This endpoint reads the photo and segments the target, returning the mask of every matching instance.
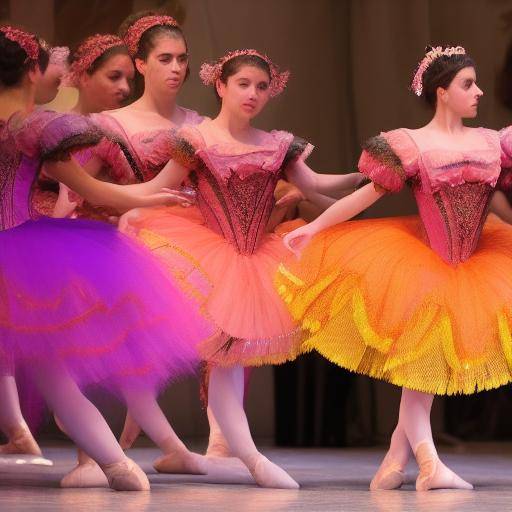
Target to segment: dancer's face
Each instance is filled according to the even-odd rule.
[[[466,67],[458,72],[446,90],[439,87],[438,94],[438,100],[444,103],[452,112],[462,118],[474,118],[477,114],[479,101],[483,93],[476,83],[476,73],[474,67]]]
[[[270,77],[266,71],[258,67],[246,65],[240,68],[235,74],[229,76],[225,84],[219,80],[217,82],[217,91],[222,100],[223,109],[225,108],[241,117],[245,117],[250,120],[257,116],[265,106],[270,97]]]
[[[187,71],[189,58],[184,40],[179,37],[160,36],[154,42],[154,46],[146,60],[136,59],[136,65],[139,72],[144,76],[145,82],[145,88],[149,89],[151,93],[161,97],[176,96],[181,88],[185,80]]]
[[[66,70],[65,66],[61,64],[50,63],[39,81],[36,90],[36,96],[35,100],[37,104],[43,104],[51,102],[57,95],[62,78]]]
[[[91,75],[84,73],[80,79],[80,94],[86,94],[88,99],[88,104],[95,105],[95,111],[109,110],[121,107],[123,102],[128,96],[130,92],[130,85],[134,77],[134,68],[132,60],[128,55],[122,54],[113,55],[107,60]]]

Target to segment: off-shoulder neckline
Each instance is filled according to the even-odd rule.
[[[180,128],[181,131],[184,128],[192,130],[199,135],[201,143],[201,147],[195,149],[218,152],[223,148],[239,148],[241,155],[244,151],[247,153],[270,151],[283,142],[275,135],[282,134],[292,136],[289,132],[278,130],[272,130],[268,132],[263,130],[260,131],[268,138],[266,142],[261,144],[248,144],[236,141],[230,142],[218,142],[207,144],[204,134],[199,130],[198,125],[187,125]]]

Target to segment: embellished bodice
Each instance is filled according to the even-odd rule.
[[[281,131],[273,131],[267,134],[264,143],[258,146],[251,146],[236,144],[219,144],[207,146],[199,131],[191,127],[179,131],[176,151],[173,158],[193,170],[193,181],[197,191],[197,201],[208,227],[224,237],[229,242],[242,254],[251,254],[255,252],[265,231],[274,203],[274,191],[283,169],[292,158],[299,158],[306,151],[307,143],[289,133]]]
[[[69,152],[74,148],[98,143],[102,136],[101,132],[82,117],[68,114],[60,114],[48,111],[36,111],[28,115],[16,113],[7,121],[0,122],[0,230],[9,229],[38,216],[32,208],[31,196],[37,176],[43,162],[52,159],[64,159],[69,157]]]
[[[129,161],[131,169],[124,165],[117,165],[106,170],[107,174],[111,174],[110,178],[119,183],[144,182],[152,179],[158,174],[171,158],[171,150],[173,146],[173,137],[174,131],[167,128],[148,129],[132,132],[128,131],[116,117],[108,112],[90,115],[91,120],[104,131],[113,135],[127,147],[126,157]],[[198,125],[204,119],[197,112],[181,107],[185,114],[185,125]],[[108,150],[117,151],[116,144],[105,142],[103,148],[95,149],[96,154],[105,162],[113,160],[103,157]],[[124,169],[121,176],[117,169]]]
[[[415,140],[409,130],[401,129],[385,133],[368,141],[365,146],[360,162],[360,170],[378,185],[391,192],[398,192],[406,182],[410,185],[415,197],[424,227],[426,241],[434,251],[446,261],[454,264],[467,260],[476,249],[488,211],[491,197],[501,172],[502,156],[498,133],[491,130],[478,129],[481,133],[481,145],[477,148],[464,151],[431,147],[427,144]]]

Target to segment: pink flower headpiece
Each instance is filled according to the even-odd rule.
[[[101,56],[107,51],[112,48],[120,46],[124,46],[123,40],[117,36],[108,34],[97,34],[87,38],[80,44],[75,53],[73,62],[71,64],[64,80],[65,85],[77,87],[79,81],[79,77],[91,67],[95,60]]]
[[[429,50],[419,64],[416,71],[411,84],[411,89],[417,96],[421,96],[423,89],[423,76],[425,72],[432,63],[433,62],[440,57],[444,56],[461,55],[466,55],[466,50],[461,46],[444,48],[440,46],[436,47],[433,47],[430,51]]]
[[[154,26],[165,25],[179,28],[179,24],[173,17],[166,15],[149,15],[141,18],[131,25],[128,29],[124,37],[124,41],[132,58],[134,58],[137,53],[140,40],[145,32]]]
[[[65,70],[67,66],[70,51],[68,47],[51,47],[45,39],[39,37],[38,41],[41,48],[48,53],[49,57],[49,63],[62,67]]]
[[[24,50],[27,55],[27,59],[25,60],[37,61],[39,54],[39,49],[40,47],[35,35],[13,27],[8,25],[0,26],[0,30],[8,40],[15,42]]]
[[[70,51],[68,47],[61,46],[57,47],[51,47],[49,51],[49,59],[50,63],[60,66],[66,66],[69,58]]]
[[[289,70],[281,72],[278,67],[265,55],[253,49],[244,49],[230,52],[215,62],[211,63],[202,63],[199,74],[203,83],[208,86],[214,86],[216,82],[221,76],[223,67],[226,62],[236,57],[246,55],[251,55],[259,57],[267,63],[270,69],[270,96],[275,97],[283,91],[288,81],[290,74]]]

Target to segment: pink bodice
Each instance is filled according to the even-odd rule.
[[[121,163],[116,168],[109,170],[109,174],[114,174],[110,176],[117,182],[124,182],[148,181],[156,176],[170,159],[174,131],[168,128],[148,129],[135,132],[128,132],[115,116],[105,112],[90,115],[91,120],[103,130],[116,136],[124,143],[128,151],[127,158],[131,159],[130,165],[132,169]],[[183,109],[185,113],[185,124],[192,125],[198,124],[204,119],[197,112],[187,109]],[[117,146],[105,143],[103,147],[97,148],[96,153],[102,160],[109,162],[113,158],[104,158],[105,152],[118,150]]]
[[[97,144],[103,137],[102,132],[85,118],[70,114],[60,114],[49,111],[37,110],[26,116],[19,113],[14,114],[9,120],[0,122],[0,230],[12,228],[32,218],[37,217],[37,213],[32,209],[31,198],[35,182],[42,164],[46,160],[68,159],[70,152],[77,148]]]
[[[267,134],[264,143],[258,146],[251,146],[236,144],[218,144],[207,146],[199,131],[192,127],[185,127],[178,132],[176,150],[172,158],[194,170],[194,181],[197,188],[197,201],[208,227],[222,236],[236,247],[237,251],[244,254],[252,254],[256,250],[265,230],[274,205],[274,192],[277,182],[282,177],[282,170],[289,160],[310,151],[310,147],[300,139],[294,139],[292,134],[281,131],[273,131]],[[293,144],[294,140],[300,142]]]
[[[480,147],[469,150],[458,150],[429,147],[429,141],[416,141],[411,131],[404,129],[383,133],[367,142],[359,163],[360,171],[365,174],[378,185],[391,192],[398,192],[406,182],[411,185],[424,227],[427,241],[431,248],[446,261],[454,264],[467,260],[475,251],[488,211],[490,200],[501,171],[502,159],[499,136],[497,132],[480,128],[481,142]]]

